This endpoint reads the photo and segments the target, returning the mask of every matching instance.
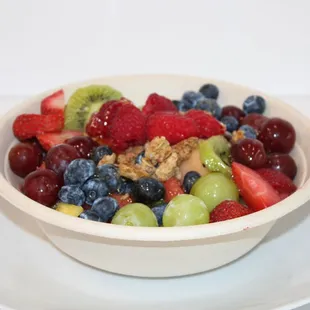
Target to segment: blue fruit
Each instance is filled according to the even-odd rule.
[[[68,204],[71,204],[79,206],[83,205],[85,201],[85,195],[78,185],[64,185],[66,186],[62,186],[62,187],[58,193],[58,196],[61,201]]]
[[[163,184],[157,180],[149,177],[143,177],[136,181],[134,195],[137,202],[140,202],[145,204],[149,204],[160,200],[164,197],[165,191]]]
[[[123,195],[126,194],[132,194],[134,190],[135,186],[135,184],[132,180],[122,177],[121,178],[121,182],[119,187],[117,191],[118,193]]]
[[[97,165],[101,159],[106,155],[112,155],[113,151],[111,150],[109,146],[105,145],[104,145],[97,147],[93,152],[92,158]]]
[[[164,225],[162,223],[162,220],[163,214],[166,208],[167,204],[168,203],[162,202],[164,203],[161,203],[152,208],[152,210],[155,215],[157,219],[158,225],[160,226]]]
[[[96,213],[97,213],[101,220],[99,221],[105,222],[109,222],[112,218],[119,208],[118,202],[113,198],[111,197],[103,197],[95,200],[92,206],[91,210]]]
[[[244,136],[244,138],[256,139],[257,135],[256,130],[252,127],[248,125],[243,125],[241,126],[240,126],[238,131],[242,131]]]
[[[264,98],[260,96],[258,96],[252,95],[254,96],[250,96],[244,101],[243,105],[243,109],[245,113],[256,113],[263,114],[265,110],[266,106],[266,103]]]
[[[101,221],[101,220],[98,214],[95,212],[91,210],[87,210],[83,212],[78,216],[81,218],[88,220],[97,221]]]
[[[213,84],[204,84],[204,85],[200,87],[199,92],[203,94],[205,98],[217,99],[219,95],[219,91],[218,87]]]
[[[136,164],[141,164],[143,157],[144,159],[145,151],[143,151],[139,153],[136,158],[135,161]]]
[[[105,181],[106,184],[110,192],[111,193],[116,192],[119,188],[121,185],[121,180],[118,169],[115,165],[111,164],[103,164],[105,165],[98,166],[97,169],[96,173],[98,177]]]
[[[108,195],[109,191],[105,181],[99,178],[92,178],[88,180],[87,180],[82,187],[82,189],[85,195],[87,204],[92,205],[94,201],[98,198],[103,197]]]
[[[185,193],[189,193],[190,192],[192,187],[194,184],[201,176],[198,172],[194,171],[190,171],[186,173],[183,180],[183,188]]]
[[[215,99],[205,98],[198,100],[197,104],[195,108],[196,109],[206,111],[211,113],[215,118],[219,119],[221,115],[222,111],[220,107]]]
[[[81,185],[87,180],[95,174],[96,167],[95,163],[91,160],[83,159],[74,159],[68,166],[64,174],[64,181],[65,185]]]
[[[188,91],[183,94],[183,96],[180,104],[181,106],[181,102],[184,107],[185,108],[188,110],[195,107],[200,99],[204,99],[204,97],[201,93],[192,91]]]
[[[226,126],[226,130],[229,132],[232,132],[238,129],[239,122],[238,121],[235,117],[231,116],[223,116],[225,117],[221,118],[221,122]]]

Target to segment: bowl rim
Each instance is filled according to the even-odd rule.
[[[227,235],[243,231],[273,222],[300,207],[310,199],[310,178],[308,178],[300,188],[293,194],[284,200],[276,204],[269,208],[238,218],[221,222],[193,226],[173,227],[137,227],[116,225],[105,223],[90,221],[64,214],[43,206],[24,195],[9,183],[5,176],[1,172],[0,177],[0,193],[3,198],[15,207],[35,218],[37,220],[60,228],[79,233],[93,236],[126,241],[157,242],[167,242],[191,240],[210,238]],[[140,78],[172,78],[185,79],[192,78],[200,80],[204,83],[225,84],[229,86],[261,94],[284,105],[289,112],[298,117],[308,125],[309,119],[291,106],[279,99],[256,89],[230,82],[222,80],[199,76],[172,74],[133,74],[131,75],[118,75],[98,77],[97,78],[78,81],[58,86],[30,97],[15,106],[1,117],[0,128],[1,131],[5,119],[10,118],[16,114],[24,105],[33,103],[38,98],[44,96],[61,88],[67,88],[89,83],[97,83],[102,80]]]

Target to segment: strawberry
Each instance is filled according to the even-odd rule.
[[[54,133],[46,133],[37,135],[37,138],[42,147],[47,151],[52,147],[59,144],[65,143],[66,140],[73,137],[83,135],[80,131],[76,131],[64,130],[62,132]]]
[[[171,144],[175,144],[185,139],[192,137],[196,137],[198,134],[198,130],[196,125],[193,120],[178,113],[169,111],[159,111],[148,117],[146,125],[146,131],[148,140],[151,140],[157,136],[161,137],[162,136],[166,138]]]
[[[145,127],[146,118],[141,111],[141,110],[132,104],[124,104],[120,107],[119,107],[112,121],[109,129],[112,142],[112,150],[117,150],[118,152],[126,149],[131,146],[142,145],[146,142]]]
[[[64,126],[64,117],[60,115],[50,115],[28,114],[23,114],[18,116],[15,120],[13,124],[13,130],[14,134],[18,139],[23,140],[27,139],[32,138],[40,134],[53,132],[57,132],[61,131]]]
[[[198,136],[200,138],[208,138],[212,136],[224,134],[226,130],[225,126],[210,114],[201,110],[189,110],[185,115],[196,123],[197,126],[199,131]]]
[[[165,188],[165,195],[164,199],[167,203],[171,200],[176,196],[182,194],[184,194],[184,192],[182,188],[179,180],[174,177],[172,177],[163,183],[163,184]]]
[[[249,208],[250,208],[254,211],[258,211],[271,206],[279,202],[281,199],[277,191],[255,171],[239,163],[233,162],[232,165],[232,171],[234,180],[238,187],[241,195]]]
[[[241,217],[249,214],[253,212],[247,207],[241,204],[236,201],[230,200],[225,200],[215,207],[210,214],[210,222],[216,222],[223,221],[240,217]]]
[[[149,116],[158,111],[172,111],[177,112],[178,110],[171,100],[163,96],[161,96],[156,93],[151,93],[153,94],[150,94],[146,101],[145,105],[143,106],[142,111],[146,116]]]
[[[282,198],[286,198],[297,190],[296,186],[291,179],[280,171],[271,169],[269,168],[262,168],[255,171],[264,179],[279,193]]]
[[[41,114],[47,115],[50,114],[59,114],[64,115],[65,103],[64,93],[62,89],[61,89],[52,94],[41,101]]]
[[[120,208],[124,207],[124,206],[133,202],[132,198],[128,195],[130,194],[121,195],[121,194],[112,193],[111,195],[110,193],[110,197],[111,197],[117,200],[118,203]]]

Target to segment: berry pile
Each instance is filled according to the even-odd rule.
[[[217,100],[220,94],[219,88],[212,84],[204,84],[196,91],[186,91],[180,100],[172,100],[156,93],[150,94],[140,109],[118,91],[106,85],[92,85],[80,88],[66,102],[63,89],[41,100],[41,114],[23,114],[16,117],[12,127],[14,135],[19,141],[9,152],[8,160],[12,172],[24,180],[20,189],[28,197],[45,206],[66,214],[89,220],[121,225],[140,226],[189,226],[229,220],[247,215],[271,206],[293,194],[297,189],[293,181],[297,173],[297,166],[290,154],[295,144],[296,134],[292,125],[286,120],[276,117],[269,118],[264,115],[267,103],[263,97],[253,95],[244,99],[242,109],[236,106],[220,107]]]

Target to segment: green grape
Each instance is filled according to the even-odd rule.
[[[158,227],[158,225],[156,217],[149,207],[141,203],[132,203],[123,207],[117,211],[113,218],[111,222],[112,224],[130,226],[135,226],[154,227]]]
[[[163,217],[163,227],[182,226],[187,226],[203,224],[209,223],[209,214],[208,209],[204,203],[201,199],[192,195],[186,194],[182,194],[173,198],[168,204],[164,212]]]
[[[225,200],[232,200],[239,201],[239,193],[236,184],[232,180],[221,173],[217,172],[213,172],[198,179],[194,184],[191,190],[190,194],[191,194],[202,199],[208,208],[209,212],[210,212],[220,203]]]

